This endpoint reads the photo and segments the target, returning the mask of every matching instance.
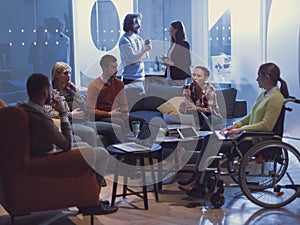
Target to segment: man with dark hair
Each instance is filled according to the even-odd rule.
[[[87,92],[87,104],[91,117],[97,121],[112,122],[114,125],[115,131],[120,141],[123,141],[123,133],[122,128],[129,127],[127,122],[128,120],[128,106],[123,84],[122,81],[116,78],[117,68],[118,66],[116,57],[112,55],[104,55],[100,61],[100,65],[102,69],[103,73],[99,77],[95,79],[89,84]]]
[[[58,154],[69,154],[63,152],[71,151],[79,151],[79,149],[72,149],[72,134],[64,103],[62,99],[52,99],[52,89],[48,78],[45,74],[37,73],[29,77],[26,85],[29,98],[28,102],[17,105],[26,111],[29,119],[30,153],[31,157],[53,157],[48,154],[55,149],[61,149],[62,153]],[[106,170],[109,154],[105,149],[98,147],[93,148],[95,161],[91,162],[86,162],[98,172],[103,172]],[[117,207],[113,206],[109,207],[107,201],[100,201],[99,205],[81,209],[83,213],[104,214],[112,213],[117,211]],[[61,125],[61,133],[58,127],[54,124],[53,120],[47,115],[43,109],[45,104],[51,104],[54,109],[59,112]],[[99,195],[100,193],[101,185],[99,182]],[[85,142],[81,146],[88,146]],[[93,166],[89,164],[93,162]],[[66,171],[68,168],[66,164]]]
[[[150,51],[152,47],[150,41],[147,39],[145,43],[142,38],[138,35],[141,24],[141,20],[142,18],[141,14],[127,14],[124,20],[123,29],[125,32],[121,38],[119,42],[120,54],[122,62],[122,66],[123,72],[122,74],[123,78],[123,84],[127,84],[134,81],[144,81],[145,77],[144,66],[143,58],[144,59],[148,57],[148,51]]]

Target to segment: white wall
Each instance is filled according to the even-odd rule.
[[[286,80],[288,84],[290,95],[300,98],[300,89],[299,85],[300,81],[299,72],[299,43],[300,21],[300,15],[299,11],[300,5],[300,0],[288,0],[288,5],[286,0],[273,0],[271,7],[268,27],[267,42],[267,60],[272,61],[277,63],[281,69],[281,77]],[[300,123],[299,121],[300,105],[290,104],[288,105],[293,107],[293,112],[287,112],[286,117],[286,132],[292,136],[296,136],[300,137]]]
[[[259,65],[267,61],[275,62],[281,69],[281,77],[287,81],[291,95],[300,98],[299,53],[299,38],[300,16],[299,12],[300,0],[292,0],[287,3],[285,0],[276,0],[270,1],[271,5],[269,17],[265,19],[263,10],[265,6],[260,0],[253,0],[251,1],[235,1],[229,6],[231,10],[232,40],[232,83],[238,90],[238,97],[247,101],[249,111],[256,97],[260,91],[256,82],[257,72]],[[289,106],[293,106],[293,113],[288,112],[286,118],[285,130],[286,134],[299,137],[300,133],[298,116],[300,112],[300,106],[289,104]]]
[[[100,58],[105,54],[114,54],[118,59],[119,64],[120,62],[120,58],[118,47],[118,41],[115,47],[109,51],[101,51],[97,49],[93,42],[91,35],[90,29],[91,25],[90,24],[92,7],[95,2],[94,0],[74,0],[73,3],[74,27],[74,59],[76,67],[75,73],[76,75],[76,84],[80,86],[80,72],[81,72],[90,77],[95,78],[101,74],[101,69],[99,65]],[[133,13],[133,2],[130,0],[112,0],[116,7],[120,20],[120,31],[121,29],[120,37],[123,33],[123,20],[127,13]]]

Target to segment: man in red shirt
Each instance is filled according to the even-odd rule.
[[[103,73],[99,77],[95,79],[89,84],[87,92],[87,105],[91,116],[91,120],[100,121],[111,122],[120,125],[124,131],[129,131],[128,106],[126,97],[124,89],[124,85],[122,81],[116,78],[117,70],[118,65],[117,60],[113,55],[104,55],[100,61],[100,65],[102,69]]]

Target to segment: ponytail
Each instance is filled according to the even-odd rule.
[[[287,84],[282,78],[280,78],[277,80],[281,82],[280,90],[282,94],[284,97],[284,98],[288,98],[289,97],[289,93],[288,89]]]

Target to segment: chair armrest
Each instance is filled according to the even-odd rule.
[[[244,131],[240,133],[236,139],[237,142],[246,141],[261,141],[267,139],[281,139],[281,137],[277,135],[272,131],[268,132],[258,132]]]
[[[90,171],[92,171],[91,168],[87,162],[86,159],[90,162],[93,162],[94,154],[93,149],[88,146],[84,147],[80,147],[80,149],[77,148],[67,152],[63,152],[46,156],[40,157],[31,157],[27,163],[25,163],[25,172],[32,175],[52,176],[59,177],[79,176]]]
[[[243,100],[236,100],[234,109],[233,113],[233,117],[241,117],[246,115],[247,113],[247,102]]]

